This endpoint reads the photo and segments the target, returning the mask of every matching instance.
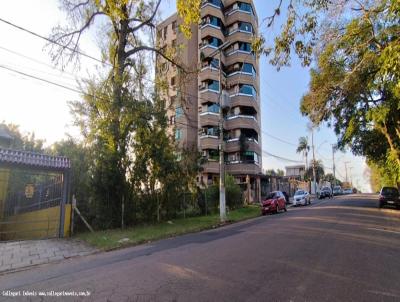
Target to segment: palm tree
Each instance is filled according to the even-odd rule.
[[[299,144],[296,150],[297,153],[303,153],[303,156],[305,156],[306,162],[306,171],[308,167],[308,153],[310,150],[310,146],[308,143],[308,138],[306,137],[300,137],[299,140]]]

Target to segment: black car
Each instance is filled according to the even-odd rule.
[[[330,198],[334,197],[333,196],[331,188],[327,187],[323,187],[319,193],[319,199],[326,198],[326,197]]]
[[[379,197],[379,207],[381,208],[385,206],[386,205],[392,205],[397,207],[398,209],[400,206],[399,190],[397,188],[393,187],[382,187]]]

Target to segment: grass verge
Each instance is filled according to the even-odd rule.
[[[194,217],[178,219],[167,222],[149,225],[143,225],[125,229],[123,230],[119,229],[82,233],[77,235],[76,238],[82,240],[99,249],[106,250],[110,250],[122,247],[137,245],[142,243],[189,233],[197,232],[203,230],[214,228],[219,226],[219,214],[214,214],[214,215]],[[231,222],[236,222],[260,216],[260,208],[257,206],[248,206],[243,208],[232,211],[228,214],[228,220]]]

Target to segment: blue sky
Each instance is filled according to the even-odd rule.
[[[304,158],[295,152],[299,137],[309,135],[307,128],[308,121],[299,112],[299,103],[302,96],[307,90],[309,78],[308,69],[301,67],[295,57],[292,62],[292,66],[277,72],[276,68],[270,65],[265,57],[261,57],[260,68],[262,130],[289,143],[284,143],[263,133],[262,140],[263,150],[279,156],[300,161]],[[35,131],[37,138],[44,138],[49,144],[64,137],[65,132],[77,136],[79,131],[72,126],[72,119],[66,102],[80,98],[77,93],[45,84],[0,68],[0,82],[2,86],[0,93],[0,120],[21,125],[21,130],[28,132]],[[82,66],[79,71],[68,67],[65,73],[51,67],[51,62],[43,41],[0,22],[0,65],[12,68],[76,88],[76,78],[85,77],[94,70],[94,64],[89,60],[82,59]],[[32,30],[45,36],[49,35],[51,28],[59,23],[64,18],[58,9],[58,2],[53,0],[41,0],[39,5],[34,1],[26,0],[22,1],[2,1],[0,5],[0,17]],[[358,184],[364,192],[370,190],[368,180],[365,174],[365,166],[363,158],[353,156],[349,153],[339,153],[335,155],[338,160],[336,164],[339,178],[344,180],[345,174],[344,162],[353,167],[352,172],[353,183]],[[326,168],[326,172],[331,172],[332,162],[331,144],[336,142],[336,138],[332,130],[322,126],[315,134],[316,158],[322,160]],[[279,0],[254,0],[260,23],[266,16],[271,15]],[[95,35],[85,35],[82,41],[82,48],[84,52],[100,57],[96,44],[98,42]],[[268,156],[263,156],[263,169],[282,169],[291,163]],[[161,16],[166,17],[175,12],[175,1],[165,0],[162,5]],[[262,28],[267,38],[273,38],[274,33],[279,30],[279,21],[269,32]],[[21,54],[30,57],[25,59]]]

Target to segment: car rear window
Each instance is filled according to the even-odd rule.
[[[382,188],[382,194],[386,194],[399,195],[399,193],[398,189],[391,187],[386,187]]]

